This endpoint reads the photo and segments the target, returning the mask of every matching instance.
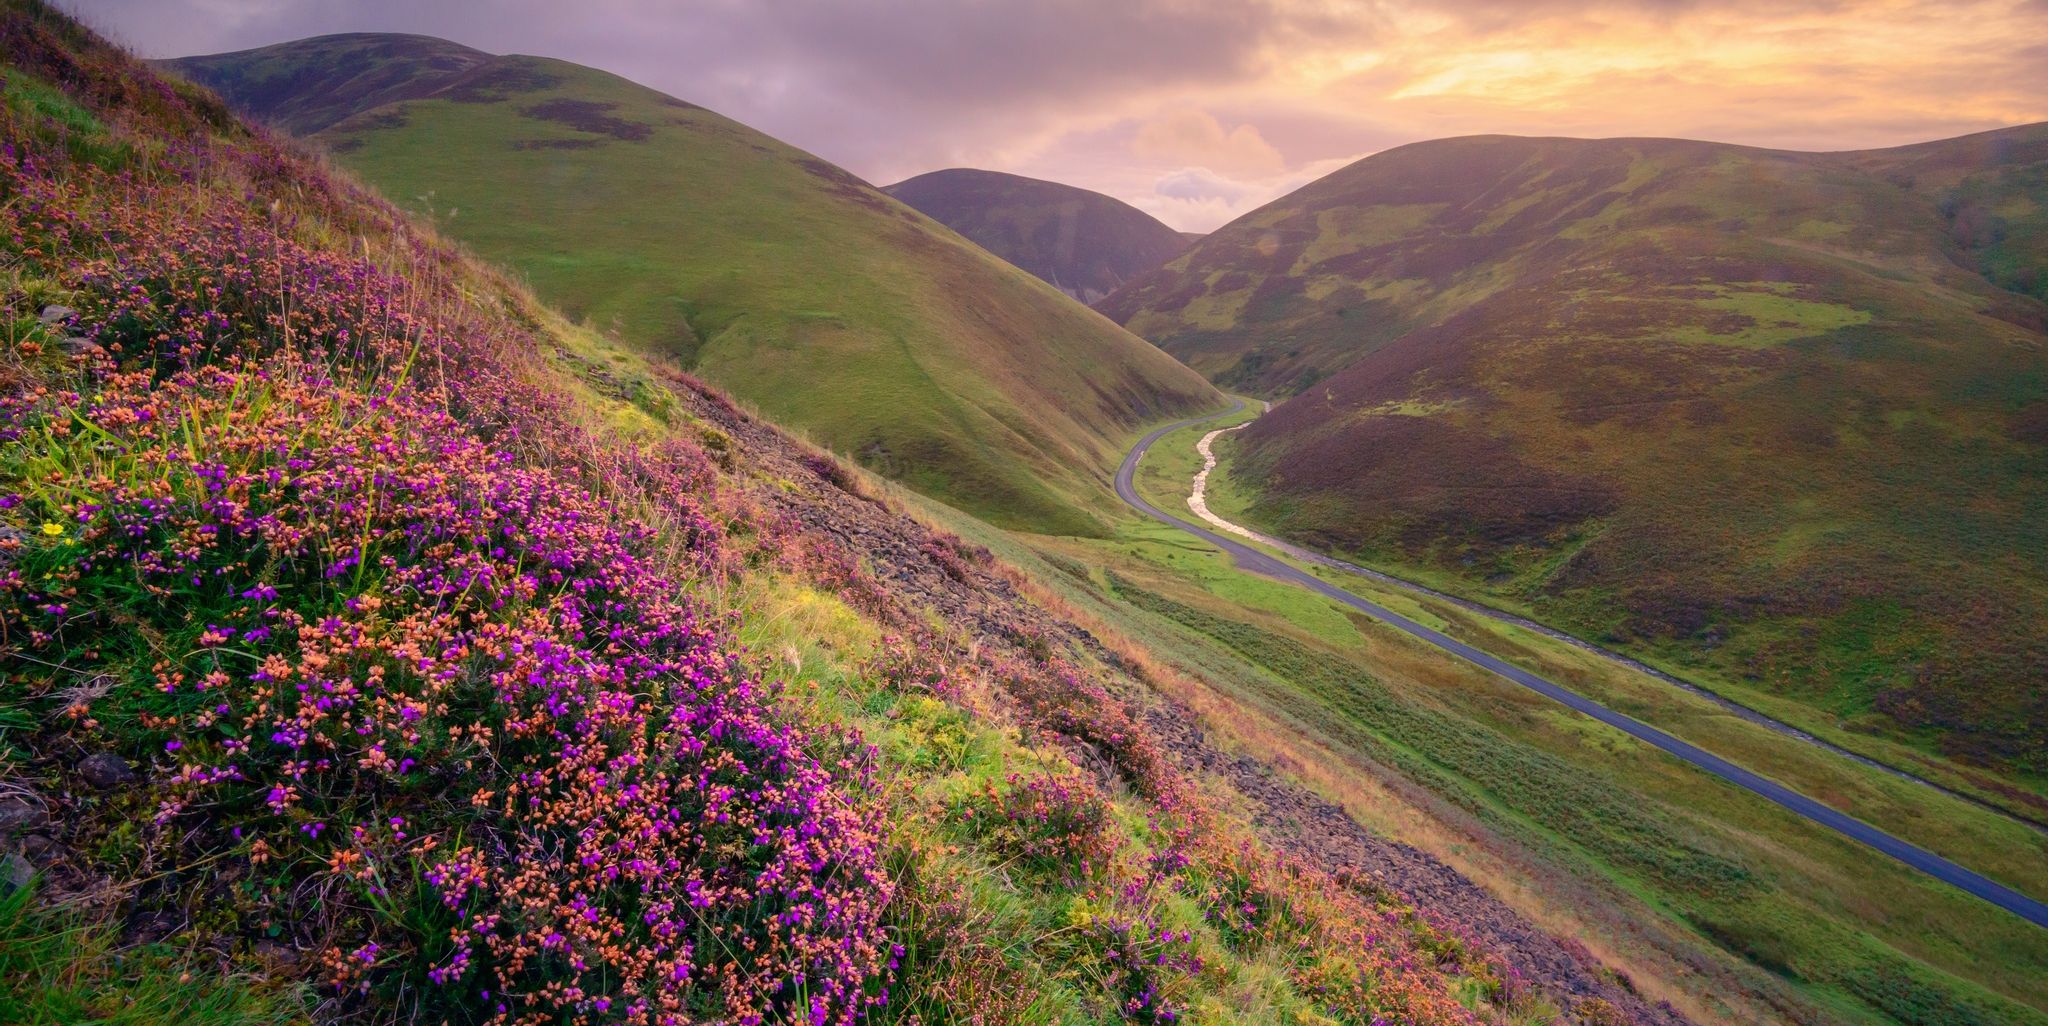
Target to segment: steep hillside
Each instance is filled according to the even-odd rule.
[[[1438,1026],[1544,1021],[1568,1008],[1589,1023],[1678,1021],[1446,872],[1434,884],[1488,910],[1510,953],[1499,955],[1362,872],[1338,877],[1280,858],[1247,825],[1245,797],[1162,742],[1154,721],[1186,732],[1191,716],[1144,692],[1138,651],[1116,652],[1030,597],[1024,579],[976,547],[910,519],[860,475],[738,408],[715,389],[561,318],[364,191],[237,122],[210,94],[163,80],[34,0],[0,2],[0,685],[0,1022],[957,1024],[1393,1020]]]
[[[1188,247],[1188,239],[1149,215],[1112,197],[1062,184],[1008,174],[972,169],[949,169],[929,173],[886,187],[883,191],[1087,304],[1097,301],[1131,278],[1155,269]]]
[[[1089,534],[1113,503],[1106,476],[1128,432],[1143,423],[1220,401],[1200,377],[1051,288],[986,253],[836,167],[703,109],[587,67],[533,57],[496,57],[463,69],[443,69],[449,49],[408,37],[355,36],[316,39],[173,65],[243,108],[310,124],[333,118],[327,91],[340,69],[366,67],[365,76],[419,72],[407,85],[364,90],[357,110],[314,134],[344,164],[400,203],[487,256],[509,264],[573,319],[676,362],[866,465],[961,508],[1012,527]]]
[[[1294,396],[1242,434],[1236,475],[1257,494],[1250,513],[1284,533],[1447,582],[1727,682],[1791,697],[1858,730],[1910,730],[1958,755],[2048,772],[2048,694],[2032,684],[2048,677],[2048,482],[2048,309],[2038,299],[2048,125],[1874,153],[1797,154],[1673,140],[1458,139],[1405,147],[1367,159],[1237,221],[1102,307],[1223,383]]]

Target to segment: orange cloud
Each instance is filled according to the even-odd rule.
[[[1183,108],[1149,120],[1139,126],[1132,140],[1131,151],[1138,157],[1162,162],[1186,164],[1228,174],[1270,175],[1285,169],[1285,161],[1279,152],[1266,141],[1255,126],[1243,123],[1228,131],[1216,117],[1202,110]]]

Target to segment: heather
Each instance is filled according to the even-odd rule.
[[[1125,285],[1102,308],[1219,382],[1277,400],[1273,411],[1222,445],[1226,472],[1241,492],[1240,520],[1271,533],[1531,617],[1762,706],[1848,749],[1944,776],[2038,817],[2048,749],[2048,650],[2047,503],[2048,354],[2040,286],[2048,130],[2036,125],[1894,149],[1832,154],[1758,150],[1687,140],[1452,138],[1389,150],[1327,176],[1199,242],[1184,259]]]
[[[161,1021],[608,1023],[1218,1021],[1227,1018],[1461,1023],[1542,1009],[1509,969],[1369,881],[1337,881],[1270,855],[1175,767],[1085,637],[1011,596],[1001,624],[922,603],[1009,588],[989,553],[886,511],[851,471],[766,429],[687,375],[624,359],[311,161],[233,123],[206,95],[161,81],[37,6],[15,4],[0,21],[10,60],[0,150],[0,656],[0,796],[33,811],[38,847],[1,837],[40,877],[0,945],[0,961],[53,987],[0,991],[0,1007],[24,1021],[106,1017],[162,1001]],[[798,515],[850,503],[900,536],[920,589],[880,576],[871,550]]]
[[[61,183],[45,174],[47,155],[30,149],[7,160],[8,230],[21,253],[68,252],[74,312],[51,320],[83,389],[37,389],[9,401],[3,501],[21,530],[10,546],[4,625],[26,659],[98,685],[29,695],[69,720],[72,744],[92,748],[104,729],[161,753],[145,858],[246,861],[255,885],[238,914],[304,921],[291,880],[313,878],[384,914],[322,918],[324,976],[337,990],[390,988],[420,1016],[463,1018],[448,1006],[518,1022],[614,1011],[621,1022],[673,1022],[711,1012],[744,1022],[796,1004],[814,1021],[850,1021],[886,957],[877,918],[890,893],[878,871],[873,812],[858,807],[858,751],[829,768],[816,754],[834,748],[775,716],[775,689],[739,665],[695,606],[648,561],[652,534],[583,489],[473,439],[408,365],[439,339],[411,313],[405,285],[358,262],[307,250],[247,209],[184,210],[165,182],[87,167]],[[190,157],[164,154],[171,182],[202,173]],[[148,665],[147,681],[108,675]]]

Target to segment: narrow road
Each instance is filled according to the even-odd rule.
[[[1929,876],[1989,902],[2041,927],[2048,927],[2048,905],[1921,848],[1665,732],[1610,709],[1579,694],[1301,570],[1250,545],[1165,513],[1140,497],[1134,482],[1137,466],[1155,441],[1176,430],[1237,412],[1244,406],[1239,402],[1226,411],[1167,424],[1144,436],[1125,457],[1113,482],[1120,499],[1148,516],[1199,538],[1230,554],[1240,568],[1304,587],[1586,715],[1688,763],[1893,858]]]
[[[1735,716],[1839,757],[1968,803],[2040,833],[2048,834],[2048,823],[1838,745],[1721,694],[1633,658],[1536,621],[1374,569],[1338,559],[1250,529],[1219,516],[1207,507],[1204,494],[1207,477],[1216,464],[1210,445],[1219,435],[1249,426],[1249,422],[1207,433],[1197,445],[1206,465],[1195,477],[1188,504],[1201,520],[1213,528],[1280,552],[1286,558],[1365,578],[1462,609],[1482,617],[1535,633],[1660,681],[1712,703]]]

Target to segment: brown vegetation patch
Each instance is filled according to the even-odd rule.
[[[620,140],[635,141],[643,140],[652,134],[653,126],[613,116],[607,113],[619,106],[615,103],[559,98],[521,108],[520,113],[526,117],[563,124],[579,131],[611,136]]]
[[[827,183],[832,194],[861,204],[877,211],[894,215],[900,212],[882,194],[868,183],[840,167],[816,158],[805,157],[797,160],[797,164],[807,173]]]
[[[540,91],[560,84],[560,78],[523,63],[500,62],[485,66],[460,78],[437,94],[457,103],[500,103],[513,95]]]
[[[2039,446],[2048,446],[2048,400],[2031,404],[2011,416],[2007,433],[2016,441]]]
[[[581,150],[592,149],[600,145],[600,141],[595,139],[582,139],[529,139],[513,140],[510,144],[512,149],[521,151],[542,150]]]

